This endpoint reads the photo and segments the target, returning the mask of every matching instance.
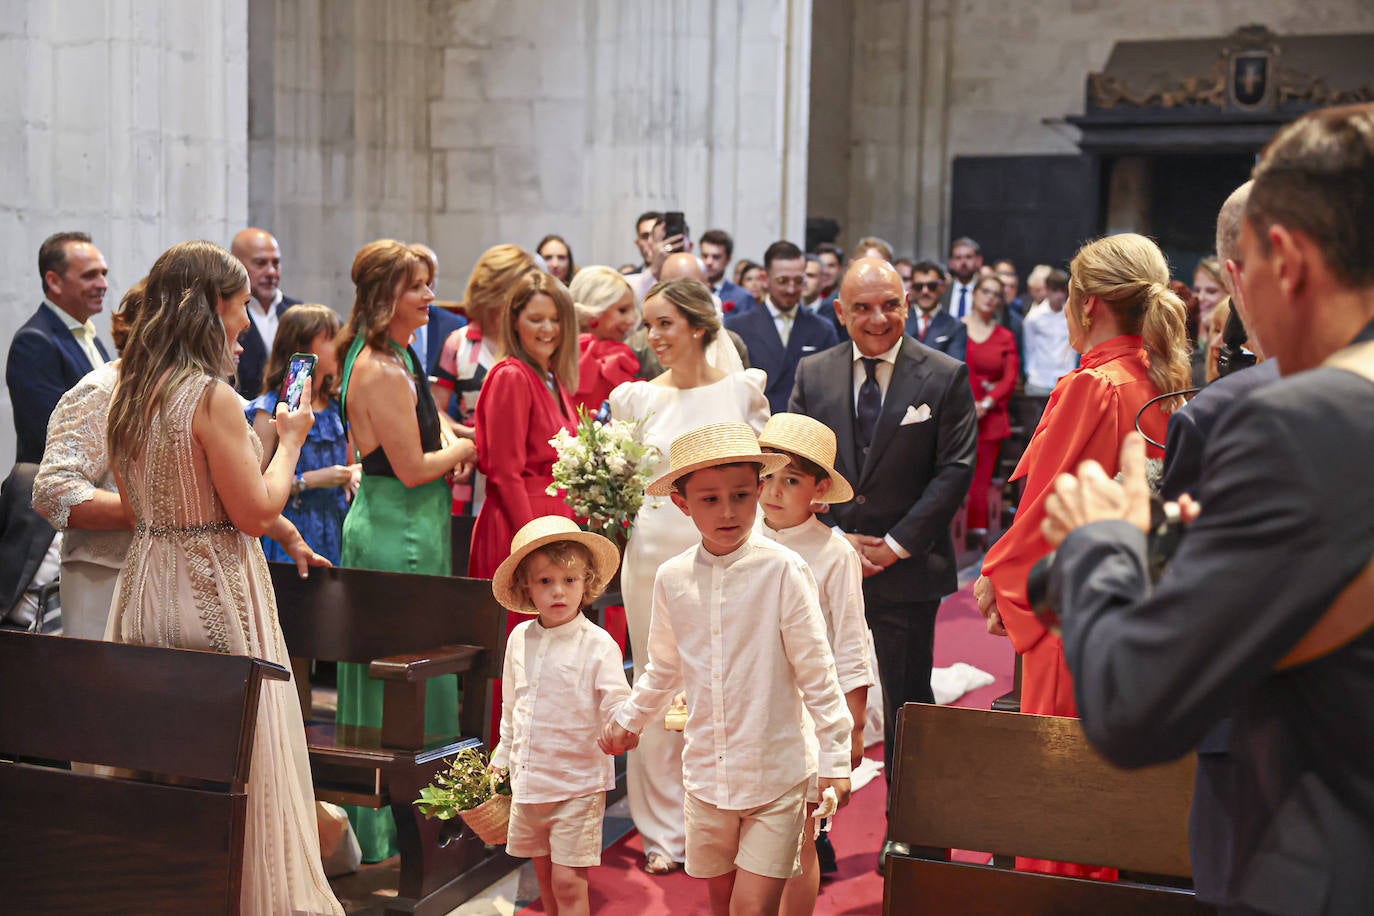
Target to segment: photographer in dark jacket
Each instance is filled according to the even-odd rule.
[[[1182,756],[1225,714],[1233,714],[1230,748],[1234,782],[1229,793],[1193,815],[1229,829],[1234,849],[1229,867],[1201,856],[1193,863],[1199,884],[1222,889],[1205,895],[1229,913],[1318,914],[1366,913],[1374,894],[1374,753],[1374,633],[1369,630],[1331,652],[1277,673],[1276,668],[1365,569],[1374,550],[1374,488],[1366,483],[1374,441],[1374,104],[1317,111],[1282,129],[1260,157],[1241,230],[1241,276],[1251,333],[1279,365],[1284,377],[1242,399],[1220,420],[1206,454],[1196,503],[1185,501],[1185,516],[1196,517],[1160,581],[1152,587],[1145,571],[1148,501],[1141,439],[1132,435],[1123,450],[1124,487],[1090,464],[1076,477],[1062,476],[1047,506],[1046,537],[1060,548],[1050,582],[1050,600],[1060,609],[1066,653],[1085,730],[1096,747],[1122,766],[1142,766]]]

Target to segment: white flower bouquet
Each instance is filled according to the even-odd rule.
[[[658,448],[643,442],[643,419],[632,422],[599,419],[579,407],[576,433],[560,430],[550,441],[559,455],[552,471],[554,483],[546,490],[552,496],[564,489],[567,504],[590,531],[600,534],[622,547],[628,537],[628,529],[643,503],[646,488],[658,459]]]

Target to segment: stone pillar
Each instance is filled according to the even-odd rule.
[[[88,231],[110,266],[110,288],[96,325],[108,344],[109,315],[128,286],[144,275],[164,248],[178,241],[203,237],[225,244],[245,219],[247,198],[247,107],[243,89],[247,79],[247,0],[62,0],[9,0],[0,19],[0,59],[6,91],[0,94],[0,232],[7,241],[0,254],[0,339],[6,347],[43,298],[36,267],[37,249],[46,236],[60,230]],[[7,390],[0,398],[0,467],[8,469],[13,453],[13,427]]]
[[[442,84],[441,58],[431,24],[431,4],[423,0],[248,0],[251,67],[248,78],[251,175],[248,222],[274,233],[283,249],[282,290],[300,299],[325,303],[347,316],[354,298],[348,270],[360,245],[382,236],[424,242],[433,193],[430,168],[428,100]]]

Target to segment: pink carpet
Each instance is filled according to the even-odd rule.
[[[885,829],[884,808],[885,781],[879,778],[854,794],[848,807],[836,818],[831,836],[838,855],[839,872],[824,879],[816,911],[821,916],[858,916],[881,913],[883,884],[875,868]],[[603,852],[602,866],[590,870],[591,911],[606,916],[695,916],[709,913],[705,882],[690,878],[680,871],[656,878],[642,872],[643,850],[638,834],[633,832]],[[969,586],[944,601],[936,621],[935,664],[944,667],[960,660],[992,673],[998,679],[990,686],[965,695],[955,705],[982,708],[1012,688],[1013,652],[1005,638],[987,635]],[[984,855],[956,852],[956,858],[965,861],[987,861]],[[869,757],[882,760],[881,744],[868,750]],[[536,902],[521,913],[543,913],[542,903]]]

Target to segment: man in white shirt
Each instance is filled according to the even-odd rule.
[[[1060,270],[1051,270],[1044,279],[1046,293],[1044,303],[1032,310],[1023,323],[1024,370],[1026,377],[1024,393],[1020,407],[1020,422],[1029,431],[1037,427],[1050,395],[1060,379],[1078,365],[1079,355],[1070,347],[1068,327],[1064,308],[1068,295],[1068,275]]]
[[[949,268],[952,278],[944,303],[950,314],[961,321],[968,315],[972,308],[974,288],[979,277],[979,272],[983,265],[983,257],[979,243],[967,236],[954,241],[951,246]]]
[[[680,683],[685,683],[688,708],[683,773],[686,790],[687,874],[708,879],[713,913],[777,911],[786,880],[798,872],[805,793],[811,774],[807,759],[803,707],[811,716],[820,743],[818,789],[834,788],[841,807],[848,801],[852,720],[838,682],[814,580],[804,561],[794,552],[753,532],[762,484],[759,471],[778,470],[788,459],[760,453],[753,431],[743,423],[713,423],[677,438],[670,449],[671,471],[648,486],[649,495],[668,495],[700,531],[702,542],[661,565],[655,582],[648,663],[632,694],[605,729],[602,749],[616,753],[666,709]]]
[[[248,273],[251,296],[248,308],[251,324],[239,339],[244,351],[240,357],[236,379],[236,388],[244,397],[255,398],[261,394],[262,376],[275,336],[280,315],[289,307],[300,304],[300,300],[285,296],[280,287],[282,255],[277,240],[263,229],[248,228],[236,233],[231,246],[231,253],[242,262]]]
[[[107,282],[108,267],[102,255],[85,232],[58,232],[44,241],[39,252],[39,271],[45,298],[33,316],[17,332],[8,351],[6,373],[16,433],[16,462],[38,463],[43,458],[48,419],[61,396],[91,370],[109,361],[108,352],[97,336],[92,317],[102,311]]]

